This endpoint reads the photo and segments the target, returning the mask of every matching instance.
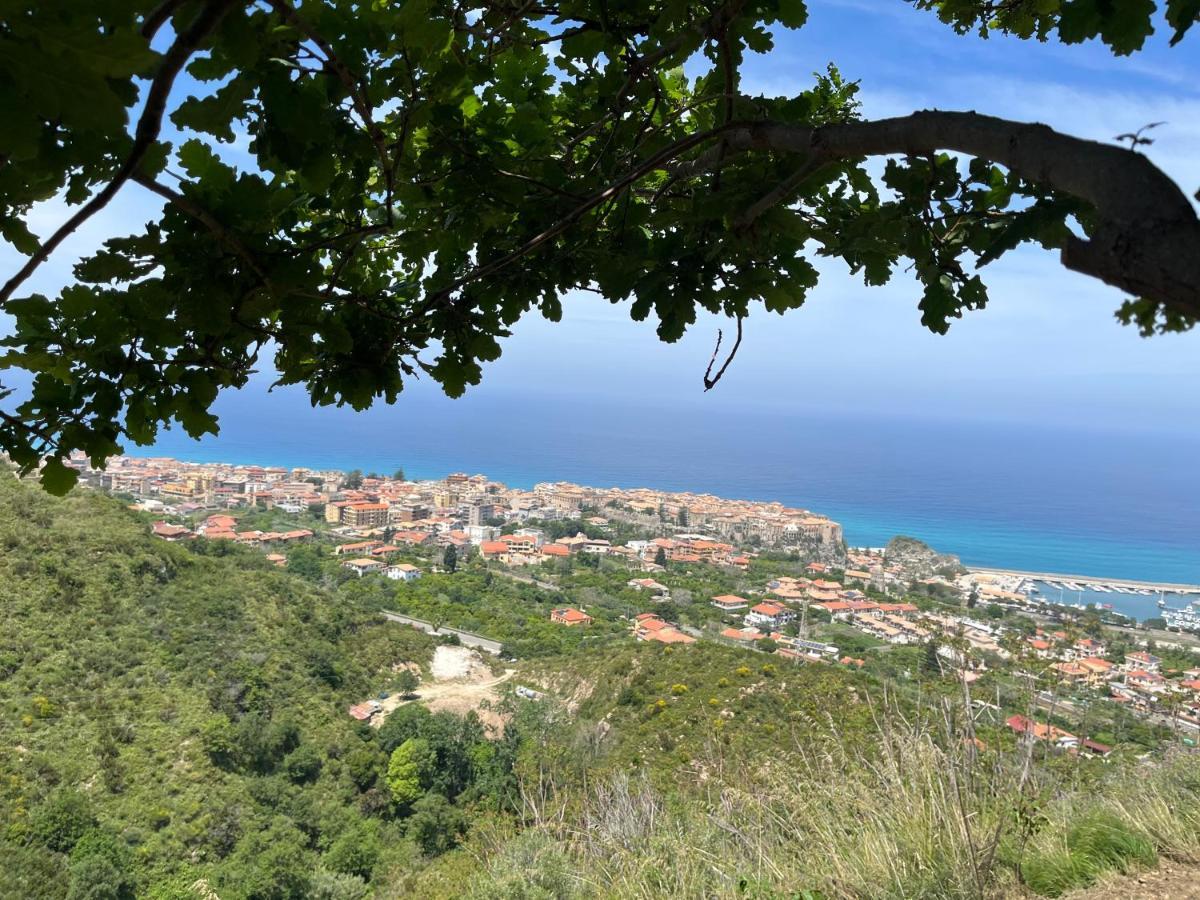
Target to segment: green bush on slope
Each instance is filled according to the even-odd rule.
[[[260,553],[237,547],[215,556],[151,537],[146,522],[110,498],[81,490],[66,499],[52,498],[5,475],[0,478],[0,836],[0,897],[195,896],[190,886],[203,877],[226,900],[273,896],[308,896],[366,886],[372,854],[348,854],[338,838],[374,822],[380,833],[379,866],[420,857],[381,781],[379,734],[347,716],[347,705],[377,693],[397,661],[427,662],[434,643],[423,634],[382,622],[376,607],[317,587],[267,564]],[[470,787],[472,803],[491,803],[506,784],[504,771],[466,771],[445,789],[452,803]],[[468,759],[483,735],[456,718],[450,725],[425,712],[443,753]],[[511,753],[486,756],[497,770],[509,765]],[[319,863],[335,844],[328,863],[350,871],[324,871]],[[489,780],[487,790],[474,784],[475,775]]]

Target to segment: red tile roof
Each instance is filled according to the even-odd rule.
[[[777,604],[768,602],[763,602],[752,607],[751,611],[766,616],[776,616],[785,611],[785,608]]]
[[[569,608],[556,609],[552,611],[551,616],[552,621],[556,621],[568,624],[578,624],[589,623],[593,621],[592,617],[577,609],[568,607]]]
[[[726,628],[721,632],[722,636],[733,640],[744,641],[757,641],[767,637],[763,633],[755,629],[742,629]]]
[[[680,643],[688,644],[696,642],[696,639],[675,629],[674,627],[669,627],[647,635],[647,639],[669,644]]]
[[[723,606],[748,605],[749,601],[744,598],[734,595],[720,595],[713,597],[712,602],[718,605]]]

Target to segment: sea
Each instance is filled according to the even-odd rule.
[[[155,446],[131,451],[194,460],[363,470],[390,474],[401,467],[409,478],[437,478],[454,471],[481,473],[521,488],[556,479],[596,486],[647,487],[780,502],[828,515],[841,523],[850,546],[882,546],[897,534],[913,536],[974,566],[1200,585],[1200,438],[1145,432],[1035,426],[1004,422],[870,415],[773,405],[709,408],[701,397],[667,401],[644,395],[579,398],[570,391],[485,390],[452,401],[429,389],[404,394],[398,403],[361,412],[331,407],[313,409],[301,390],[238,391],[220,399],[221,434],[196,441],[177,430],[162,433]],[[1154,597],[1100,594],[1066,601],[1103,602],[1138,618],[1154,615]]]

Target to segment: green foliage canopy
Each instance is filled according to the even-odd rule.
[[[704,309],[738,321],[758,307],[777,314],[799,307],[819,280],[814,257],[834,257],[873,286],[908,267],[921,283],[920,318],[934,332],[989,299],[978,270],[1024,241],[1061,250],[1064,264],[1129,293],[1122,315],[1145,330],[1189,328],[1200,311],[1200,225],[1188,198],[1137,150],[1079,140],[1045,128],[969,113],[923,112],[873,123],[861,120],[855,86],[831,66],[793,97],[751,95],[739,76],[748,55],[769,53],[780,30],[802,28],[810,15],[803,0],[466,2],[426,0],[365,4],[346,0],[200,0],[38,4],[6,0],[0,37],[0,235],[29,260],[0,289],[0,301],[15,323],[1,365],[31,373],[32,385],[0,419],[0,447],[56,491],[74,482],[61,458],[79,449],[99,464],[125,441],[147,444],[169,422],[196,436],[218,429],[210,406],[222,390],[241,386],[267,352],[282,384],[306,384],[314,404],[393,402],[409,377],[426,373],[454,397],[476,382],[517,320],[534,311],[557,321],[564,293],[581,288],[630,305],[633,319],[656,318],[659,338],[674,342]],[[1098,38],[1120,55],[1135,52],[1163,16],[1177,43],[1200,15],[1196,0],[1017,0],[914,0],[955,28],[1071,42]],[[77,263],[71,283],[54,298],[21,292],[29,276],[69,234],[124,189],[152,191],[166,203],[160,217]],[[36,204],[56,196],[79,208],[55,233],[37,237],[30,227]],[[251,164],[235,167],[227,146],[247,138]],[[732,355],[704,383],[718,381]]]
[[[394,801],[402,805],[412,804],[422,795],[432,774],[437,759],[428,741],[422,738],[409,738],[393,751],[389,760],[386,778],[389,790]]]

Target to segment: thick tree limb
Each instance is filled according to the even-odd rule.
[[[135,130],[133,146],[112,179],[46,240],[19,271],[0,288],[0,303],[6,302],[17,288],[43,263],[62,242],[93,215],[105,207],[137,170],[159,135],[169,93],[177,76],[192,54],[217,25],[236,0],[211,0],[206,3],[188,29],[178,36],[166,53],[149,87],[144,108]]]
[[[1044,125],[1015,122],[970,112],[920,111],[904,117],[868,122],[856,122],[812,128],[758,122],[728,131],[723,138],[731,149],[747,151],[764,150],[804,154],[813,163],[877,155],[926,155],[941,150],[961,152],[1000,164],[1023,178],[1087,202],[1095,208],[1100,224],[1090,239],[1072,238],[1060,254],[1064,266],[1140,297],[1160,302],[1167,308],[1193,318],[1200,317],[1200,221],[1190,200],[1170,178],[1142,155],[1127,149],[1064,135]]]
[[[803,172],[837,160],[896,154],[925,156],[940,150],[957,151],[1001,164],[1021,177],[1092,204],[1098,215],[1099,226],[1089,239],[1072,237],[1061,253],[1063,265],[1143,298],[1158,301],[1170,310],[1192,318],[1200,318],[1200,222],[1190,201],[1176,184],[1143,155],[1123,148],[1064,135],[1044,125],[1015,122],[969,112],[922,111],[900,118],[814,127],[737,122],[684,138],[654,155],[517,249],[464,275],[438,294],[445,295],[469,283],[491,275],[531,253],[570,227],[583,213],[632,186],[636,181],[713,139],[722,141],[678,168],[682,174],[694,174],[717,162],[725,149],[737,152],[771,151],[802,154],[806,159]],[[751,222],[770,204],[785,201],[794,183],[766,195],[738,220]]]
[[[162,2],[146,15],[140,32],[147,40],[151,40],[157,32],[183,4],[187,0],[162,0]]]

